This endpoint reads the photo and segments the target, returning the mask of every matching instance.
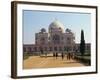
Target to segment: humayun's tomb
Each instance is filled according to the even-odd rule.
[[[55,20],[49,25],[48,29],[48,33],[45,28],[43,28],[39,31],[41,32],[36,33],[35,36],[35,44],[23,44],[23,51],[25,52],[34,53],[32,54],[37,54],[41,52],[41,51],[48,52],[48,53],[51,52],[55,52],[62,53],[62,52],[64,53],[71,52],[69,53],[74,52],[79,52],[80,46],[80,44],[79,43],[75,43],[75,36],[73,32],[69,29],[68,28],[64,30],[64,26],[60,21],[56,20]],[[85,46],[85,50],[90,52],[90,43],[86,43]]]

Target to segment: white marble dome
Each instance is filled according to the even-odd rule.
[[[42,33],[45,33],[46,31],[45,27],[44,29],[43,27],[41,30]]]
[[[49,26],[49,31],[55,30],[62,31],[63,33],[64,27],[64,26],[61,22],[56,19],[56,20],[53,21]]]

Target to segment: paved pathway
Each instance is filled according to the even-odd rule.
[[[26,69],[39,68],[49,68],[62,67],[72,67],[85,66],[84,64],[80,63],[75,60],[71,59],[72,60],[68,60],[66,59],[68,58],[64,57],[63,61],[61,57],[58,57],[57,59],[51,56],[47,57],[43,56],[42,57],[38,56],[30,56],[28,59],[24,60],[23,64],[23,68]]]

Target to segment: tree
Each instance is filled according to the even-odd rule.
[[[84,56],[85,50],[85,43],[84,36],[84,32],[85,31],[81,30],[81,35],[80,48],[80,52],[82,56]]]

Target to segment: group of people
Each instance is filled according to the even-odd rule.
[[[57,57],[61,56],[62,60],[63,60],[66,56],[67,60],[74,59],[74,54],[72,53],[68,53],[66,54],[62,52],[63,53],[59,53],[62,55],[58,55],[57,51],[56,53],[53,53],[53,58],[54,56],[57,60]]]
[[[67,60],[74,59],[74,55],[75,57],[74,53],[69,52],[65,53],[61,52],[63,53],[53,52],[53,57],[57,59],[59,57],[63,58],[61,59],[63,60],[66,56]],[[47,53],[44,53],[43,49],[42,51],[41,49],[41,54],[45,54],[46,58],[47,57]],[[60,55],[59,56],[59,54],[60,54]]]

